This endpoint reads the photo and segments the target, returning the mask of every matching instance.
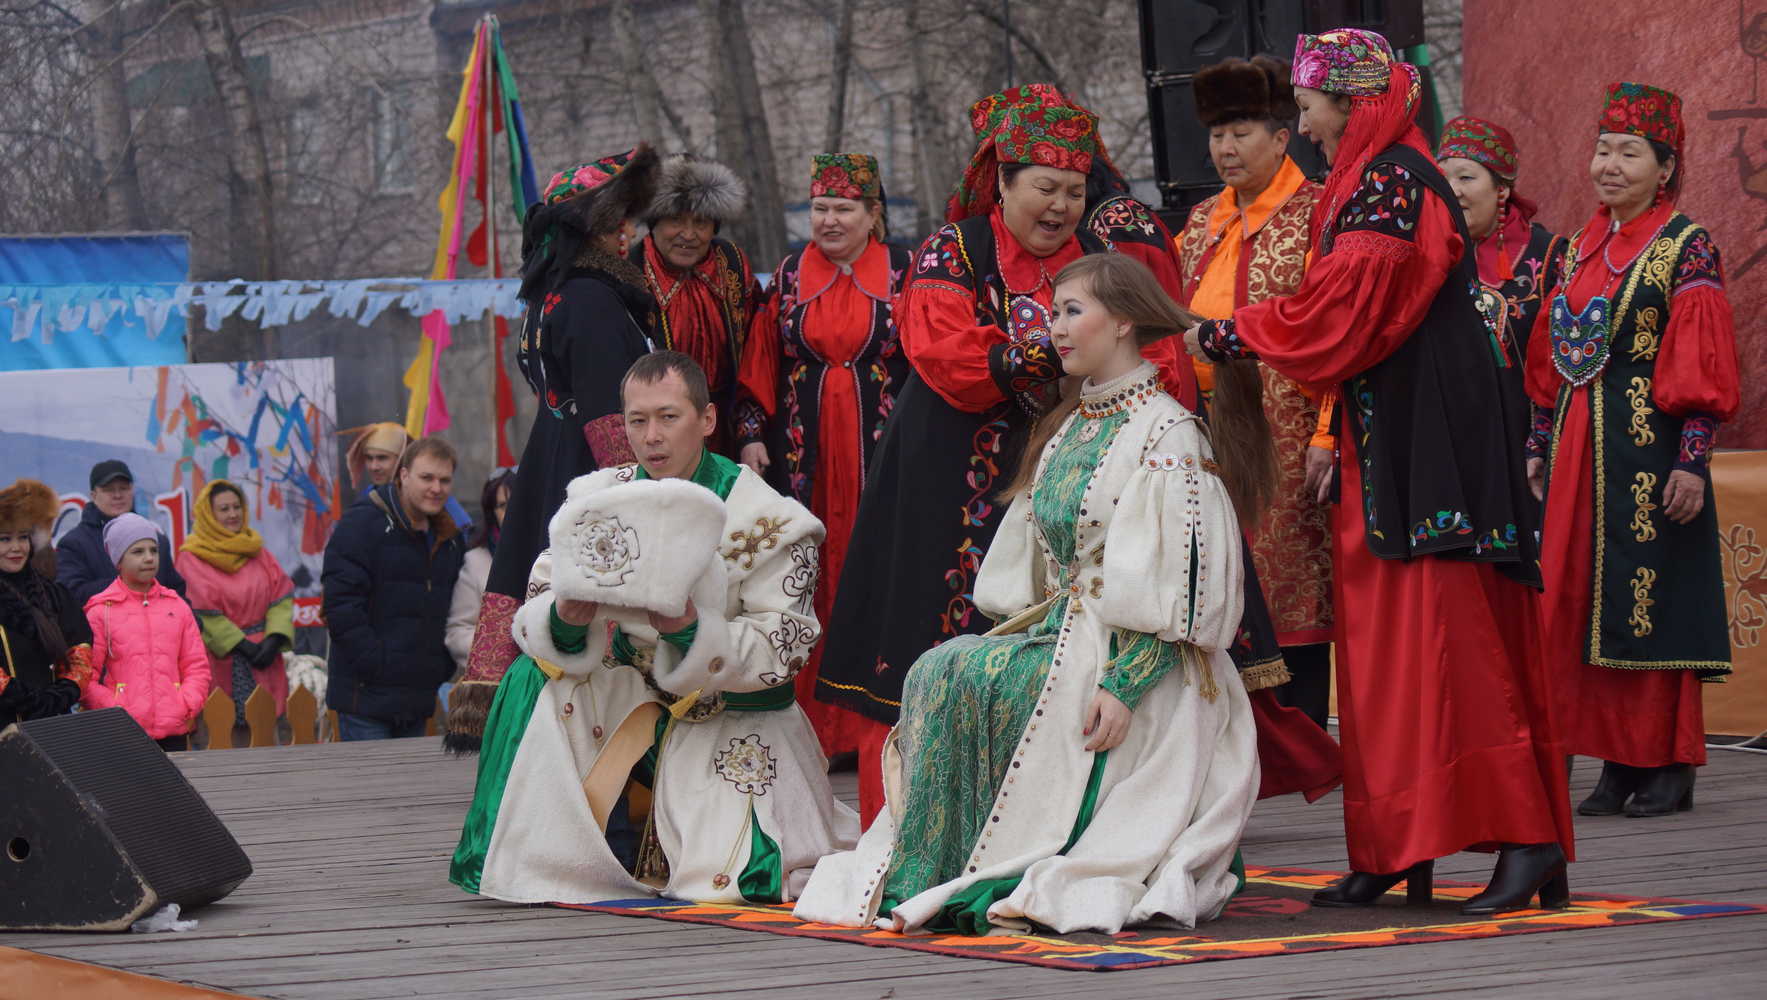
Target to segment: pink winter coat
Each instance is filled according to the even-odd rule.
[[[119,577],[85,603],[85,611],[93,632],[92,673],[83,693],[82,704],[88,710],[122,706],[155,739],[187,733],[191,730],[210,690],[209,662],[196,621],[188,605],[173,591],[156,582],[145,595],[133,593]]]
[[[189,602],[199,620],[199,629],[205,627],[212,685],[234,698],[232,647],[241,637],[260,643],[271,633],[281,634],[293,646],[292,602],[294,585],[266,546],[232,574],[214,566],[193,552],[180,551],[174,565],[186,582]],[[272,693],[277,715],[284,714],[289,691],[285,655],[279,655],[269,668],[253,668],[255,683]]]

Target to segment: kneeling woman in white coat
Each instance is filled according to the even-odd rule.
[[[988,635],[957,637],[922,655],[906,679],[901,718],[885,747],[886,808],[853,850],[821,860],[794,910],[799,919],[847,925],[975,934],[1040,926],[1059,932],[1115,930],[1159,918],[1189,927],[1218,915],[1240,884],[1235,850],[1259,788],[1254,726],[1245,692],[1227,652],[1242,611],[1240,530],[1200,420],[1165,393],[1138,348],[1184,329],[1187,320],[1142,264],[1110,254],[1082,257],[1057,277],[1052,336],[1074,386],[1033,431],[1009,510],[979,573],[975,603],[1002,624]]]

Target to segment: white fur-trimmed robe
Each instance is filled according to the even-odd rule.
[[[610,851],[581,785],[620,724],[643,703],[670,705],[674,700],[648,686],[639,670],[610,659],[607,626],[598,618],[582,654],[563,654],[550,639],[550,554],[542,554],[530,582],[528,599],[516,616],[514,635],[523,651],[563,672],[543,685],[513,764],[497,814],[480,881],[480,893],[508,901],[582,903],[659,893],[629,875]],[[671,875],[660,895],[700,901],[741,902],[737,878],[750,858],[749,810],[780,849],[788,900],[820,856],[851,848],[858,835],[857,815],[833,797],[822,752],[808,721],[795,703],[786,709],[762,712],[725,710],[702,721],[677,721],[660,753],[652,814]],[[812,607],[823,526],[806,508],[774,491],[745,466],[725,502],[727,517],[720,551],[727,574],[727,621],[700,620],[698,639],[722,646],[724,665],[703,693],[760,691],[790,684],[820,633]],[[627,622],[620,626],[635,646],[677,663],[682,655],[647,625]],[[591,473],[588,485],[597,489],[633,480],[633,466]]]
[[[1115,932],[1125,925],[1163,918],[1189,927],[1218,915],[1237,886],[1230,866],[1259,787],[1255,732],[1249,702],[1226,650],[1240,620],[1243,569],[1237,523],[1199,421],[1157,388],[1130,404],[1135,410],[1106,453],[1080,504],[1069,607],[1040,700],[993,805],[984,836],[972,848],[963,875],[900,903],[893,912],[912,931],[931,918],[952,895],[977,881],[1023,875],[1017,890],[988,909],[989,922],[999,927]],[[1060,855],[1082,801],[1095,756],[1084,749],[1083,718],[1109,659],[1112,628],[1151,633],[1166,641],[1190,644],[1182,662],[1148,691],[1134,711],[1128,738],[1108,758],[1095,814],[1080,839]],[[885,754],[885,789],[891,804],[865,833],[856,850],[822,859],[794,910],[799,919],[853,926],[888,925],[876,912],[891,862],[902,771],[892,745]],[[1028,494],[1015,499],[980,570],[975,597],[978,608],[1000,621],[1052,597],[1060,572],[1033,519]],[[1078,418],[1072,418],[1040,458],[1040,469]],[[1137,378],[1153,379],[1150,365]]]

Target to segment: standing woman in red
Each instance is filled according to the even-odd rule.
[[[1397,60],[1385,39],[1370,31],[1344,29],[1300,38],[1292,70],[1302,133],[1319,143],[1332,166],[1311,225],[1317,259],[1293,294],[1237,308],[1229,319],[1204,322],[1186,340],[1209,361],[1254,358],[1306,386],[1341,385],[1339,495],[1332,517],[1337,685],[1343,755],[1346,836],[1353,872],[1339,884],[1315,894],[1316,906],[1369,906],[1402,880],[1415,892],[1428,884],[1433,859],[1466,849],[1502,849],[1491,882],[1462,911],[1482,916],[1526,907],[1538,891],[1545,906],[1566,906],[1572,835],[1562,747],[1553,736],[1550,694],[1534,638],[1537,574],[1521,440],[1512,435],[1499,375],[1502,361],[1476,305],[1477,272],[1463,217],[1414,120],[1421,94],[1416,68]]]
[[[1739,379],[1732,310],[1725,294],[1718,250],[1708,233],[1674,208],[1684,170],[1684,129],[1678,96],[1640,83],[1610,85],[1589,172],[1600,206],[1570,242],[1563,282],[1552,292],[1528,346],[1527,383],[1536,404],[1529,468],[1537,492],[1549,464],[1543,543],[1545,653],[1554,676],[1566,749],[1605,761],[1598,787],[1578,808],[1583,815],[1658,816],[1692,807],[1693,768],[1706,762],[1700,681],[1721,679],[1731,668],[1716,515],[1707,467],[1717,426],[1739,407]]]
[[[828,621],[874,448],[908,375],[908,362],[897,337],[894,310],[909,265],[910,251],[885,244],[884,194],[877,159],[863,153],[825,153],[812,156],[810,191],[811,244],[779,263],[746,339],[740,367],[735,424],[741,460],[785,494],[806,505],[827,528],[814,606],[819,621]],[[799,704],[811,721],[826,756],[858,751],[866,726],[864,717],[814,699],[822,649],[819,644],[795,680]]]

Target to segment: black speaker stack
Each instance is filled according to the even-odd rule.
[[[15,724],[0,732],[0,920],[0,931],[121,931],[170,902],[187,911],[227,895],[253,872],[249,858],[173,762],[122,708],[114,708]]]
[[[1222,188],[1208,154],[1208,132],[1197,119],[1192,83],[1198,69],[1226,59],[1264,53],[1291,60],[1297,35],[1344,27],[1362,27],[1382,33],[1397,50],[1424,42],[1422,0],[1139,0],[1143,66],[1147,85],[1156,174],[1164,213],[1181,213]],[[1312,143],[1296,134],[1291,139],[1290,152],[1306,174],[1322,176],[1326,166]]]

